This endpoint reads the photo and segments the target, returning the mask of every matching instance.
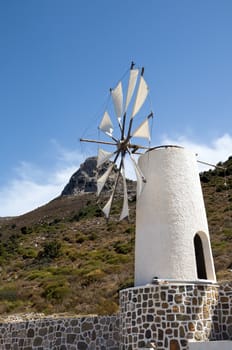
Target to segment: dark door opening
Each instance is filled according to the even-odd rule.
[[[206,269],[205,264],[204,253],[201,239],[199,235],[197,233],[194,238],[195,255],[196,259],[197,269],[197,274],[199,279],[207,279]]]

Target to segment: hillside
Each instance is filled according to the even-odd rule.
[[[4,219],[0,217],[0,313],[5,314],[23,312],[30,312],[82,314],[110,314],[116,312],[118,308],[118,292],[121,288],[133,285],[135,198],[132,182],[131,186],[130,205],[130,223],[126,219],[122,222],[117,221],[120,203],[119,196],[114,204],[112,217],[107,224],[98,206],[95,193],[86,193],[82,191],[75,195],[63,195],[44,206],[22,216]],[[226,171],[219,168],[201,174],[201,178],[207,211],[213,251],[218,280],[231,279],[232,255],[232,157],[222,165],[227,167]]]
[[[212,247],[216,271],[218,280],[228,279],[232,281],[232,272],[228,270],[232,269],[232,156],[224,163],[220,163],[217,165],[226,169],[218,168],[200,174],[205,203],[209,226]]]

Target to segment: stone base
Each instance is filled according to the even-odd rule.
[[[156,285],[149,285],[127,289],[120,292],[121,350],[137,350],[149,346],[150,341],[155,343],[158,349],[183,350],[188,350],[188,341],[207,341],[210,339],[215,339],[215,324],[217,325],[216,334],[219,326],[217,310],[219,295],[219,285],[194,283],[190,284],[163,282]]]

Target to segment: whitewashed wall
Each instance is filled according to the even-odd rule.
[[[208,280],[216,281],[208,230],[208,227],[201,187],[195,155],[183,148],[177,147],[160,147],[152,150],[140,157],[139,162],[140,167],[145,176],[147,181],[140,196],[137,200],[136,221],[135,275],[135,286],[144,285],[151,282],[153,277],[157,277],[161,279],[173,279],[183,281],[194,281],[198,280],[196,265],[195,252],[193,241],[196,233],[200,232],[200,234],[204,248],[205,260]]]

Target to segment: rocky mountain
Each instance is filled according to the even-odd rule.
[[[80,167],[71,177],[68,183],[63,190],[61,194],[62,196],[67,195],[75,195],[86,192],[89,193],[96,193],[97,189],[97,178],[101,176],[108,168],[110,164],[110,162],[103,163],[105,164],[99,168],[97,168],[97,157],[88,157],[85,161]],[[114,182],[116,178],[116,169],[113,170],[103,190],[108,192],[113,186]]]
[[[122,204],[121,195],[116,197],[114,202],[111,219],[107,223],[99,207],[96,195],[93,191],[96,186],[96,159],[92,158],[86,160],[80,168],[73,176],[60,197],[33,211],[21,216],[0,220],[0,315],[22,312],[42,312],[48,314],[56,313],[81,314],[106,314],[115,313],[118,308],[118,290],[133,285],[134,265],[135,207],[136,203],[134,192],[135,186],[133,182],[128,182],[131,195],[129,203],[130,211],[130,219],[117,222]],[[226,169],[218,168],[202,173],[201,178],[207,213],[213,253],[217,276],[218,280],[232,280],[232,253],[232,156],[226,162],[220,165]],[[110,192],[104,191],[103,203]]]
[[[88,157],[85,161],[75,173],[71,177],[69,181],[63,190],[61,196],[73,195],[77,195],[83,193],[97,193],[97,179],[106,172],[111,163],[110,161],[104,163],[101,167],[97,168],[97,157]],[[116,179],[117,174],[118,174],[117,170],[117,166],[115,165],[102,191],[106,193],[113,189]],[[136,187],[136,182],[127,179],[127,184],[129,196],[135,195]],[[122,195],[123,191],[123,184],[121,176],[120,176],[117,187],[117,195]]]
[[[97,161],[96,157],[91,157],[86,159],[84,163],[80,165],[80,167],[71,177],[68,183],[63,190],[61,194],[62,196],[65,195],[76,195],[80,193],[87,192],[96,192],[97,188],[96,182],[97,180],[97,171],[96,164],[97,166]]]

